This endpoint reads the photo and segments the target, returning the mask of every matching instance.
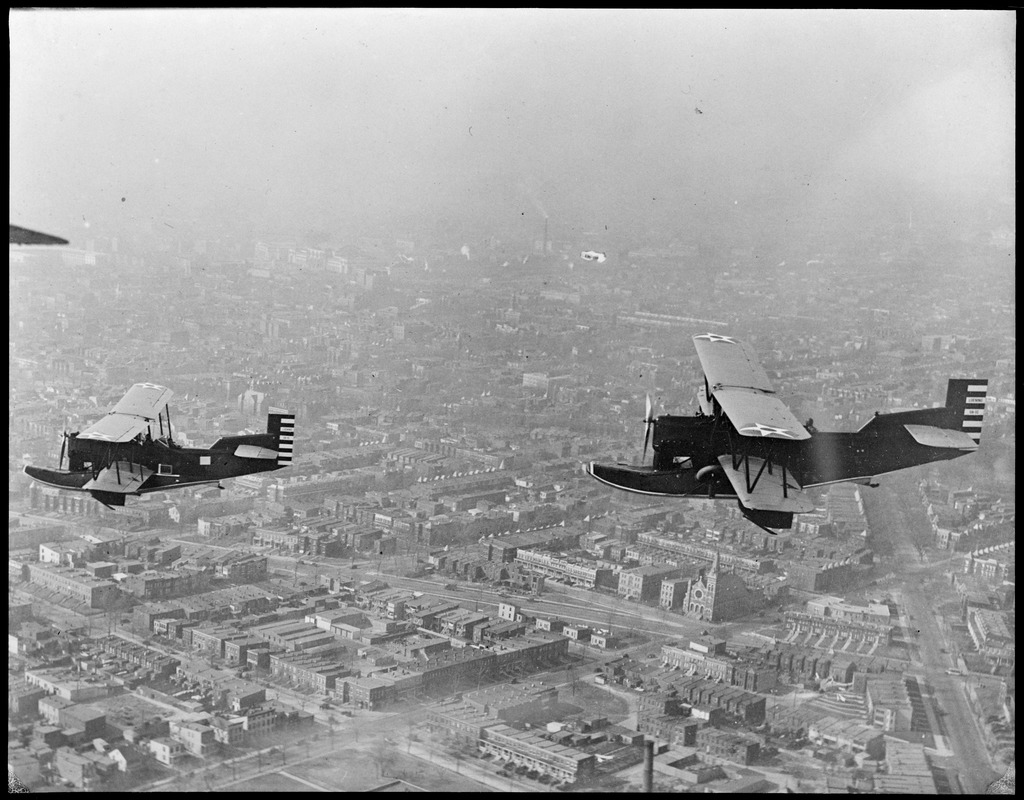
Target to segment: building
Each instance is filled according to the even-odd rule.
[[[25,564],[29,581],[47,589],[53,590],[74,602],[89,608],[109,608],[121,597],[121,590],[115,582],[99,578],[85,570],[66,567],[55,567],[49,563]]]
[[[619,573],[618,594],[628,600],[636,600],[647,603],[653,603],[660,599],[662,584],[663,580],[677,577],[680,571],[676,566],[642,566],[631,569],[624,570]]]
[[[211,726],[195,722],[171,722],[171,738],[180,741],[186,752],[199,757],[204,757],[211,754],[215,741],[214,730]]]
[[[847,586],[853,574],[854,557],[848,556],[843,558],[833,559],[822,557],[808,557],[787,563],[785,567],[787,578],[790,586],[795,589],[817,593],[841,590]]]
[[[464,694],[462,703],[466,706],[493,720],[499,720],[508,724],[513,724],[549,710],[558,703],[558,689],[553,686],[525,684],[500,684]]]
[[[180,741],[172,739],[168,737],[159,737],[151,740],[148,743],[150,751],[158,762],[167,766],[173,766],[185,753],[184,744]]]
[[[875,603],[868,603],[865,607],[845,602],[842,598],[831,596],[824,596],[808,600],[806,606],[808,615],[823,617],[829,617],[856,622],[863,622],[882,625],[887,625],[890,620],[890,611],[887,605]]]
[[[817,639],[825,637],[826,641],[861,643],[880,646],[890,644],[894,628],[887,623],[881,624],[840,617],[814,615],[797,612],[785,612],[786,629],[794,635],[810,635]]]
[[[326,650],[313,652],[307,651],[270,654],[270,667],[273,675],[301,688],[325,694],[336,689],[339,680],[353,675],[352,669],[338,657],[344,652],[333,648]]]
[[[913,710],[907,689],[902,677],[870,676],[866,683],[865,698],[869,722],[885,731],[905,732],[911,730]]]
[[[697,749],[708,756],[741,764],[748,765],[756,761],[760,754],[760,742],[752,736],[744,734],[733,733],[709,727],[704,727],[697,731]]]
[[[12,680],[8,685],[9,713],[10,717],[34,716],[38,713],[40,700],[46,697],[46,690],[37,686],[33,686],[22,680]]]
[[[642,715],[637,718],[637,730],[646,735],[665,742],[674,747],[695,747],[697,742],[697,732],[704,724],[698,720],[687,716],[663,714],[659,715]]]
[[[233,554],[227,558],[219,562],[216,567],[217,576],[232,581],[248,583],[265,580],[268,573],[268,557],[251,554]]]
[[[193,569],[184,569],[172,572],[168,571],[149,570],[128,576],[121,582],[124,590],[143,600],[157,600],[202,592],[210,586],[211,574],[205,570]]]
[[[117,771],[116,765],[104,756],[94,751],[79,753],[67,747],[60,747],[55,751],[53,761],[53,768],[63,781],[69,782],[78,788],[88,788],[100,783],[111,774]]]
[[[737,574],[724,572],[720,568],[720,562],[717,552],[709,570],[690,583],[684,602],[684,608],[687,615],[695,617],[703,621],[715,623],[735,619],[749,613],[758,606],[758,599],[754,593],[749,590],[741,578]]]
[[[883,733],[877,729],[855,720],[827,716],[809,724],[807,736],[814,743],[837,748],[855,755],[863,753],[870,759],[879,760],[883,758],[885,753],[885,738]]]
[[[931,766],[930,766],[923,744],[909,742],[893,737],[885,736],[885,762],[888,774],[874,776],[875,793],[912,795],[917,794],[938,794]]]
[[[752,692],[769,692],[777,683],[777,674],[775,670],[726,654],[724,640],[699,640],[690,642],[687,648],[677,644],[663,645],[661,651],[662,659],[665,666],[675,668],[688,675],[714,680]]]
[[[596,756],[555,742],[528,731],[521,731],[504,724],[495,724],[485,728],[478,746],[480,750],[510,764],[549,775],[556,780],[565,783],[574,783],[592,778],[595,774]]]
[[[981,654],[995,659],[999,662],[1009,664],[1013,663],[1015,655],[1015,633],[1011,614],[1007,612],[980,608],[970,608],[968,615],[968,631],[976,647]]]
[[[578,559],[572,559],[541,551],[520,549],[516,554],[515,562],[531,570],[542,573],[545,577],[558,579],[577,586],[590,589],[598,587],[612,588],[617,586],[614,570],[609,568],[593,566],[591,564]]]
[[[667,578],[662,580],[659,598],[659,604],[661,608],[668,610],[675,610],[684,606],[687,594],[689,590],[691,582],[691,578]]]
[[[44,689],[49,695],[57,695],[68,700],[78,703],[105,697],[116,692],[115,684],[98,676],[87,674],[84,678],[82,673],[69,669],[59,668],[53,669],[36,668],[25,671],[24,680],[31,685]]]

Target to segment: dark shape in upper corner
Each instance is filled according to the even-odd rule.
[[[9,244],[18,245],[66,245],[70,243],[63,238],[17,226],[13,224],[9,224]]]

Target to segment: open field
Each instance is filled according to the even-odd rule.
[[[287,776],[272,772],[259,775],[243,782],[238,783],[231,787],[231,791],[246,792],[258,792],[263,793],[280,791],[287,792],[307,792],[312,791],[310,787]]]
[[[364,791],[385,782],[399,778],[430,791],[447,792],[472,792],[491,791],[476,781],[405,753],[403,744],[388,745],[386,749],[375,746],[364,751],[356,750],[337,751],[330,756],[287,766],[284,770],[297,778],[303,779],[332,791]]]

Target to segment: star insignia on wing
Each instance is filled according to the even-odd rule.
[[[738,342],[731,337],[711,333],[700,335],[693,337],[696,339],[705,339],[711,342],[724,342],[734,344]]]
[[[764,437],[777,436],[787,438],[794,438],[794,434],[787,429],[757,423],[757,424],[745,427],[740,429],[740,433],[757,433]]]

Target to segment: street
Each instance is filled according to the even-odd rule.
[[[976,718],[967,701],[962,678],[947,675],[946,670],[951,664],[950,657],[941,652],[949,646],[935,617],[936,598],[917,580],[905,580],[899,592],[902,606],[908,614],[902,624],[909,625],[920,655],[912,670],[932,689],[938,708],[946,714],[941,723],[942,730],[933,730],[934,734],[944,736],[954,755],[951,759],[965,794],[980,794],[1000,774],[992,769],[990,757]],[[891,483],[864,494],[873,537],[887,539],[894,546],[897,575],[909,575],[924,567],[930,567],[917,543],[931,532],[924,514],[906,506],[920,503],[916,490],[912,492],[914,477],[901,476],[900,480],[890,479]]]

